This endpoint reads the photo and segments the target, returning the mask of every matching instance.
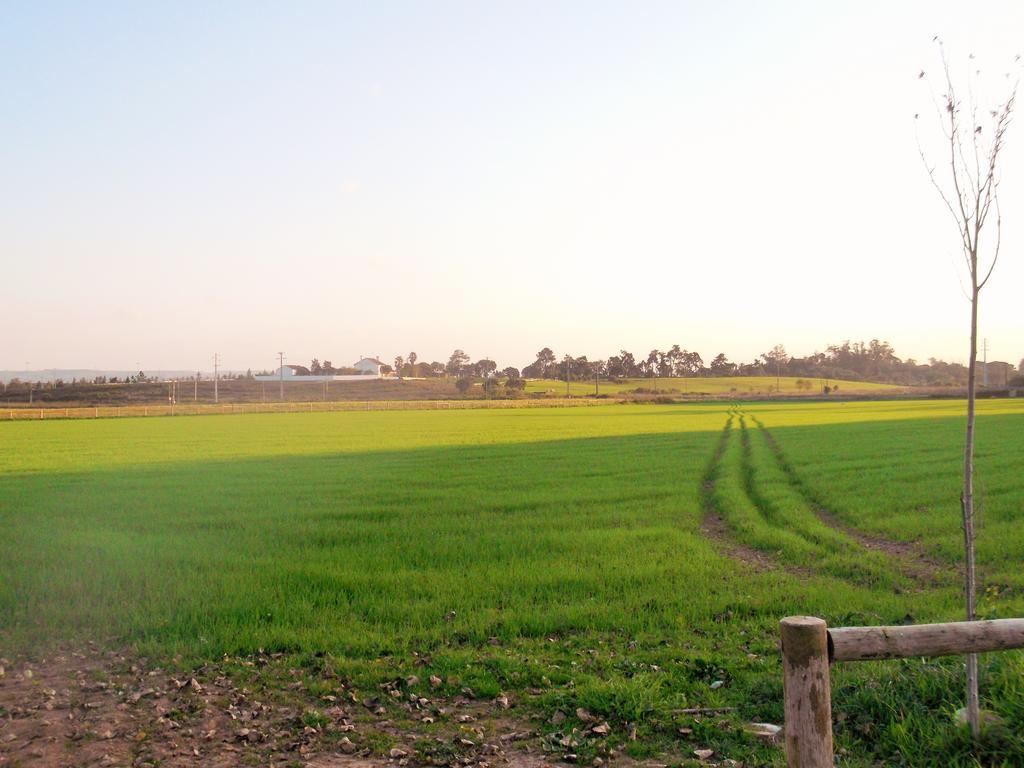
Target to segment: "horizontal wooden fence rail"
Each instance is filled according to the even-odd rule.
[[[790,768],[830,768],[834,765],[829,665],[834,662],[953,655],[1024,648],[1024,619],[957,622],[908,626],[828,628],[824,620],[814,617],[795,616],[783,619],[780,624],[784,682],[785,741],[787,764]]]

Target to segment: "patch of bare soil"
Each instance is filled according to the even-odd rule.
[[[778,567],[776,563],[765,553],[740,543],[732,537],[724,520],[715,512],[706,512],[702,520],[701,527],[702,534],[713,542],[718,550],[727,556],[744,563],[757,571],[763,571]]]
[[[478,701],[469,689],[447,699],[416,694],[410,688],[425,688],[415,677],[385,683],[368,698],[328,675],[329,682],[288,666],[280,655],[258,655],[200,667],[185,675],[162,669],[124,652],[109,652],[91,648],[59,652],[32,662],[0,659],[0,766],[166,768],[193,766],[224,768],[241,765],[316,768],[373,768],[421,765],[532,768],[565,765],[573,744],[601,733],[541,734],[540,723],[518,715],[514,696]],[[592,765],[640,765],[623,754],[622,745],[609,747],[605,759],[597,758]]]
[[[944,582],[951,574],[950,567],[928,557],[916,543],[895,541],[887,538],[862,532],[841,522],[830,512],[819,505],[809,501],[809,505],[817,517],[826,525],[852,538],[861,546],[868,550],[880,552],[892,558],[897,564],[902,574],[908,578],[919,583],[934,586]]]

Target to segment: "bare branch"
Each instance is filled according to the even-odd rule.
[[[985,276],[978,285],[979,290],[984,288],[992,274],[999,257],[1001,244],[1001,212],[999,207],[998,196],[995,196],[996,218],[996,241],[990,266]]]

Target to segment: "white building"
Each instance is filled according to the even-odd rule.
[[[382,367],[386,364],[376,358],[363,357],[351,366],[356,369],[360,374],[367,375],[373,375],[379,377],[383,376]]]
[[[277,369],[272,374],[263,374],[254,376],[255,380],[265,382],[279,382],[290,383],[334,381],[371,381],[383,377],[382,367],[384,363],[375,358],[362,358],[351,367],[359,372],[355,374],[332,374],[312,375],[306,366],[287,364]]]

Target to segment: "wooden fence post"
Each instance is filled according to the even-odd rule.
[[[823,619],[811,617],[796,616],[784,618],[780,623],[784,684],[785,742],[788,768],[831,768],[833,764],[833,746],[827,626]]]

